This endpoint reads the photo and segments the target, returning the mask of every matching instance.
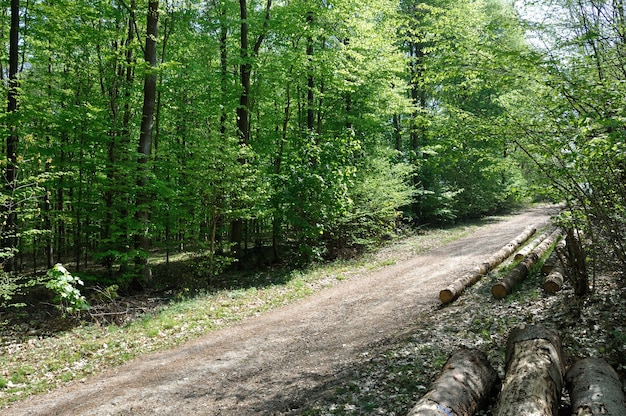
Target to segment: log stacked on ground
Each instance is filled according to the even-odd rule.
[[[624,395],[619,377],[613,368],[604,361],[596,358],[586,358],[575,363],[568,371],[565,377],[567,388],[570,394],[572,405],[572,415],[583,416],[609,415],[614,416],[626,416],[626,409],[624,405]]]
[[[543,287],[544,291],[549,294],[553,294],[561,290],[563,286],[565,278],[565,269],[561,261],[559,259],[554,265],[550,273],[546,276],[544,280]]]
[[[541,271],[543,274],[548,275],[552,270],[556,264],[560,261],[561,257],[564,257],[563,252],[565,248],[566,243],[566,239],[562,239],[557,245],[549,257],[542,266]]]
[[[543,416],[558,415],[559,401],[563,384],[563,357],[561,340],[556,332],[539,325],[514,328],[509,335],[506,352],[506,374],[493,416]]]
[[[559,239],[562,233],[560,229],[556,229],[546,238],[529,254],[500,281],[495,284],[492,288],[492,293],[494,297],[500,299],[505,297],[510,294],[514,286],[527,277],[531,269],[554,243]]]
[[[515,254],[514,258],[515,262],[521,260],[527,256],[549,236],[553,230],[547,230],[538,236],[534,239],[517,253]]]
[[[445,364],[430,389],[417,404],[413,407],[407,416],[447,416],[451,415],[462,416],[474,415],[476,411],[485,406],[489,397],[498,383],[498,376],[496,371],[492,368],[484,354],[480,351],[472,349],[460,349],[451,355]]]
[[[522,244],[526,241],[536,232],[536,228],[531,225],[526,228],[523,232],[493,255],[485,262],[479,265],[453,282],[447,287],[440,292],[439,297],[442,303],[449,303],[458,298],[464,290],[477,282],[484,275],[495,268],[505,260]]]

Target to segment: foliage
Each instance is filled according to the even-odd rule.
[[[58,308],[62,311],[64,316],[68,314],[74,314],[81,311],[89,309],[90,306],[86,299],[81,293],[77,286],[84,286],[83,281],[76,276],[73,276],[60,262],[47,272],[48,280],[44,286],[56,293],[54,300],[58,304]]]
[[[626,264],[626,250],[623,243],[626,232],[626,190],[624,186],[624,109],[622,104],[624,93],[624,69],[623,9],[610,2],[582,2],[575,4],[568,2],[554,2],[551,7],[550,26],[541,25],[534,21],[531,13],[527,13],[528,29],[536,41],[537,55],[532,62],[536,69],[527,73],[527,88],[525,93],[506,97],[505,104],[518,138],[517,143],[537,165],[552,188],[554,198],[566,201],[571,226],[584,231],[587,238],[592,241],[592,258],[609,251],[622,265]]]
[[[338,218],[336,222],[325,237],[326,244],[334,255],[341,254],[351,254],[372,246],[384,239],[388,239],[395,236],[398,225],[401,220],[401,209],[409,205],[414,191],[410,183],[410,179],[413,174],[411,165],[392,162],[393,156],[382,153],[361,162],[368,169],[359,169],[356,175],[355,184],[350,190],[348,195],[353,207],[344,215]]]
[[[376,0],[363,4],[354,0],[272,2],[248,0],[245,20],[237,3],[219,0],[198,3],[163,1],[159,10],[156,63],[146,64],[144,55],[148,2],[63,1],[22,3],[21,42],[20,107],[16,115],[0,114],[1,121],[19,121],[18,159],[21,184],[33,179],[26,203],[19,202],[19,254],[34,260],[33,269],[71,261],[77,270],[103,265],[107,282],[126,287],[137,278],[151,250],[209,252],[211,259],[223,258],[219,265],[203,267],[209,274],[245,257],[245,250],[279,245],[299,253],[303,262],[366,246],[391,235],[401,212],[417,223],[485,215],[523,198],[524,175],[520,175],[518,150],[506,142],[501,97],[517,89],[518,63],[510,57],[523,50],[510,9],[493,0],[424,3],[408,1]],[[144,101],[143,79],[157,77],[151,152],[138,149]],[[2,200],[23,201],[22,196],[3,193]],[[2,15],[0,24],[8,26],[8,16]]]
[[[498,97],[519,88],[518,76],[523,67],[514,57],[526,52],[521,31],[511,8],[496,1],[440,2],[418,7],[415,11],[423,23],[419,30],[410,30],[407,34],[408,43],[419,49],[413,59],[420,70],[412,72],[416,103],[420,108],[413,127],[415,137],[410,145],[410,153],[417,163],[417,198],[415,207],[417,218],[428,221],[450,221],[459,218],[477,217],[497,211],[525,199],[525,195],[516,190],[524,186],[515,148],[509,145],[507,125]]]
[[[181,292],[172,295],[165,304],[155,303],[149,298],[137,305],[131,301],[124,305],[125,317],[120,323],[94,325],[89,322],[69,330],[50,334],[46,322],[38,335],[26,338],[23,329],[18,327],[13,334],[9,330],[1,332],[0,347],[3,366],[0,372],[0,406],[4,406],[30,395],[42,393],[70,382],[122,364],[145,354],[179,345],[251,316],[295,302],[316,292],[375,269],[429,250],[464,236],[476,227],[464,227],[424,232],[386,248],[379,259],[373,255],[312,266],[304,270],[272,270],[233,275],[226,280],[223,288],[190,296],[193,288],[181,286]],[[96,296],[105,298],[115,297],[116,287],[108,287]],[[178,274],[182,267],[176,270],[176,283],[189,281],[188,276]],[[33,325],[34,317],[28,316],[29,325]]]

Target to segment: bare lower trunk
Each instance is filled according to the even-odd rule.
[[[569,271],[570,280],[577,296],[585,296],[589,291],[589,279],[586,261],[586,254],[582,245],[580,235],[576,230],[567,230],[567,235],[566,254]]]
[[[477,410],[485,406],[498,381],[498,374],[490,365],[485,355],[481,351],[469,349],[460,349],[450,356],[428,392],[424,396],[409,412],[408,416],[446,415],[469,416],[474,415]]]
[[[575,363],[566,374],[565,379],[572,403],[572,415],[583,416],[609,415],[614,416],[626,416],[626,409],[624,405],[624,395],[619,377],[613,368],[604,361],[597,358],[586,358]]]
[[[542,326],[531,325],[524,327],[519,327],[512,330],[507,341],[506,360],[506,374],[496,407],[493,416],[545,416],[558,415],[559,401],[563,384],[563,357],[561,340],[557,333]]]

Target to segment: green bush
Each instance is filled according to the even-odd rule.
[[[64,317],[68,314],[74,314],[90,308],[90,305],[77,287],[85,285],[81,279],[72,275],[62,264],[58,263],[47,272],[48,281],[45,286],[57,294],[53,300],[58,303],[57,307],[61,310]]]

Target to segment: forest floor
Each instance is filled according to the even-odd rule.
[[[528,323],[541,323],[558,330],[563,339],[568,363],[583,356],[602,356],[617,370],[623,380],[626,373],[626,312],[622,306],[626,300],[622,277],[608,272],[599,275],[592,295],[577,300],[569,287],[553,296],[546,296],[540,288],[540,277],[530,277],[505,300],[494,300],[489,291],[499,270],[485,277],[449,306],[442,306],[438,299],[438,292],[465,271],[480,263],[519,234],[527,225],[546,226],[556,208],[542,205],[507,217],[494,217],[464,237],[424,250],[404,241],[393,244],[377,252],[375,256],[383,267],[362,268],[358,273],[348,273],[330,286],[321,288],[303,300],[252,316],[174,348],[146,355],[44,394],[31,396],[2,411],[3,415],[373,415],[403,415],[424,394],[450,353],[462,346],[477,348],[485,352],[495,369],[503,376],[505,338],[513,327]]]

